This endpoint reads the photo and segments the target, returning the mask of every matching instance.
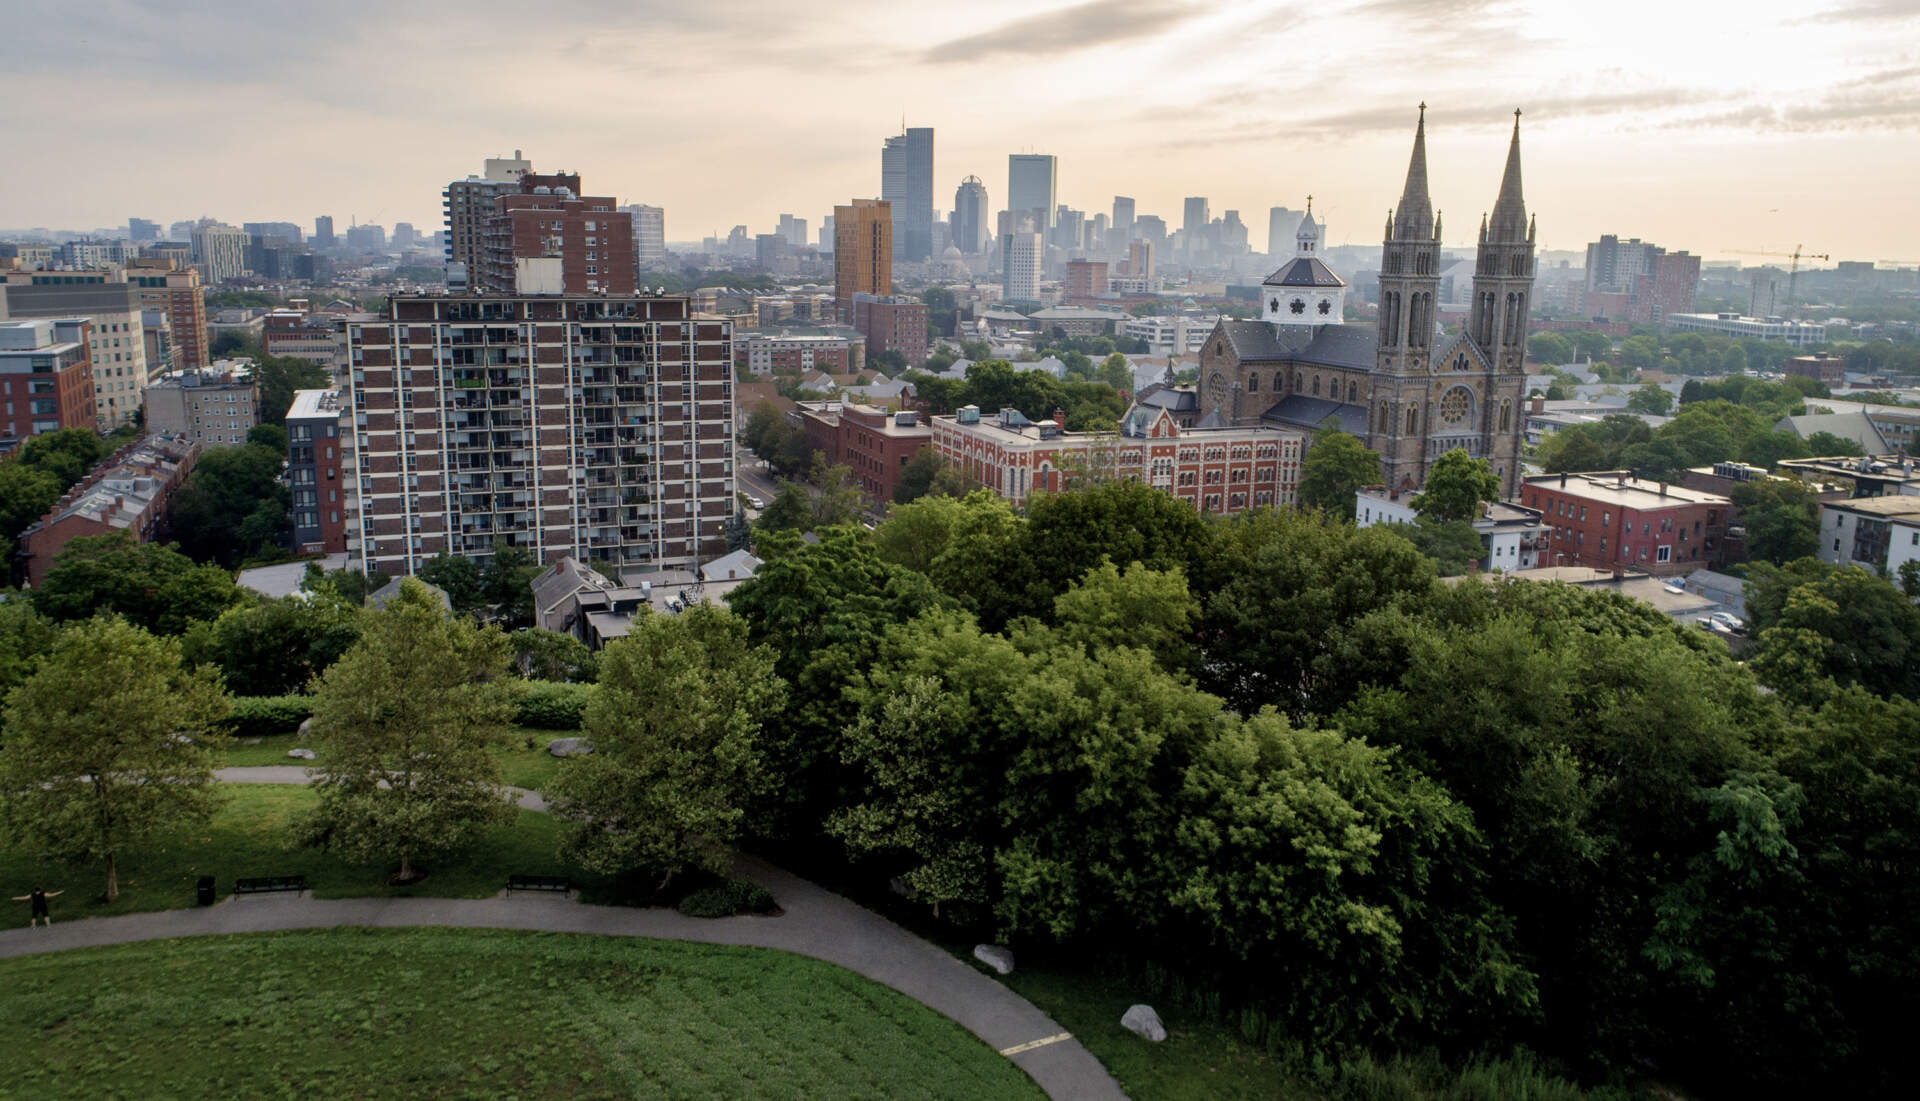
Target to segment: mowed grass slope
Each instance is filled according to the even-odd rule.
[[[155,941],[0,961],[8,1012],[0,1016],[0,1082],[20,1096],[53,1097],[627,1098],[1034,1098],[1042,1095],[1024,1073],[957,1025],[905,996],[829,964],[781,952],[583,935],[440,929],[319,931]]]
[[[315,897],[489,897],[503,888],[510,873],[566,875],[591,888],[599,880],[559,861],[557,824],[549,815],[522,810],[511,825],[493,829],[462,850],[419,858],[430,874],[424,882],[408,887],[389,887],[385,879],[398,863],[356,864],[322,851],[294,847],[298,819],[313,807],[317,798],[309,788],[277,785],[225,784],[219,790],[227,801],[207,826],[175,831],[123,853],[119,865],[120,898],[111,904],[103,902],[104,865],[40,860],[16,849],[0,849],[0,883],[17,885],[16,894],[37,883],[66,893],[51,902],[55,922],[111,914],[193,906],[196,878],[213,875],[220,895],[230,894],[236,877],[304,874]],[[25,903],[8,903],[0,915],[0,929],[26,925],[29,913]]]

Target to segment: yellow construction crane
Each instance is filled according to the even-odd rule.
[[[1803,245],[1797,244],[1792,253],[1787,253],[1753,250],[1727,250],[1733,253],[1743,255],[1781,257],[1791,257],[1789,284],[1785,305],[1785,311],[1791,312],[1796,290],[1798,266],[1802,259],[1815,259],[1825,261],[1832,260],[1829,254],[1805,253]]]

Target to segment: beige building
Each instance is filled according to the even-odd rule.
[[[5,306],[0,315],[18,319],[53,319],[84,318],[91,322],[89,340],[94,383],[95,413],[100,429],[107,432],[131,420],[140,407],[149,376],[141,307],[136,290],[118,270],[63,272],[10,272],[5,275]]]
[[[249,430],[259,422],[257,384],[251,374],[251,363],[244,359],[218,361],[209,368],[177,372],[145,388],[146,428],[150,431],[182,438],[210,447],[244,445]]]

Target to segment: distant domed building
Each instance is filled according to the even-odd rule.
[[[1202,413],[1234,425],[1269,424],[1313,430],[1330,420],[1381,454],[1382,480],[1393,492],[1419,488],[1434,460],[1455,447],[1488,461],[1509,496],[1518,489],[1523,431],[1524,357],[1535,263],[1535,229],[1522,200],[1518,111],[1497,202],[1480,229],[1469,320],[1462,334],[1442,340],[1435,320],[1441,228],[1428,194],[1422,103],[1404,193],[1387,220],[1380,273],[1379,314],[1376,325],[1343,324],[1345,283],[1319,259],[1322,232],[1309,207],[1296,232],[1296,255],[1261,283],[1261,319],[1219,321],[1199,357]]]

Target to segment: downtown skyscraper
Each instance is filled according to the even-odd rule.
[[[1028,228],[1046,234],[1053,227],[1057,197],[1057,156],[1040,154],[1014,154],[1009,156],[1009,179],[1006,208],[1012,215],[1012,229],[1019,232],[1025,220]]]
[[[984,251],[989,234],[989,199],[985,184],[976,176],[971,175],[965,178],[956,191],[951,222],[953,244],[965,255],[975,255]]]
[[[893,223],[892,240],[893,260],[907,262],[922,262],[931,258],[933,239],[933,178],[934,132],[933,128],[905,128],[903,133],[885,140],[882,151],[881,198],[891,203]]]

